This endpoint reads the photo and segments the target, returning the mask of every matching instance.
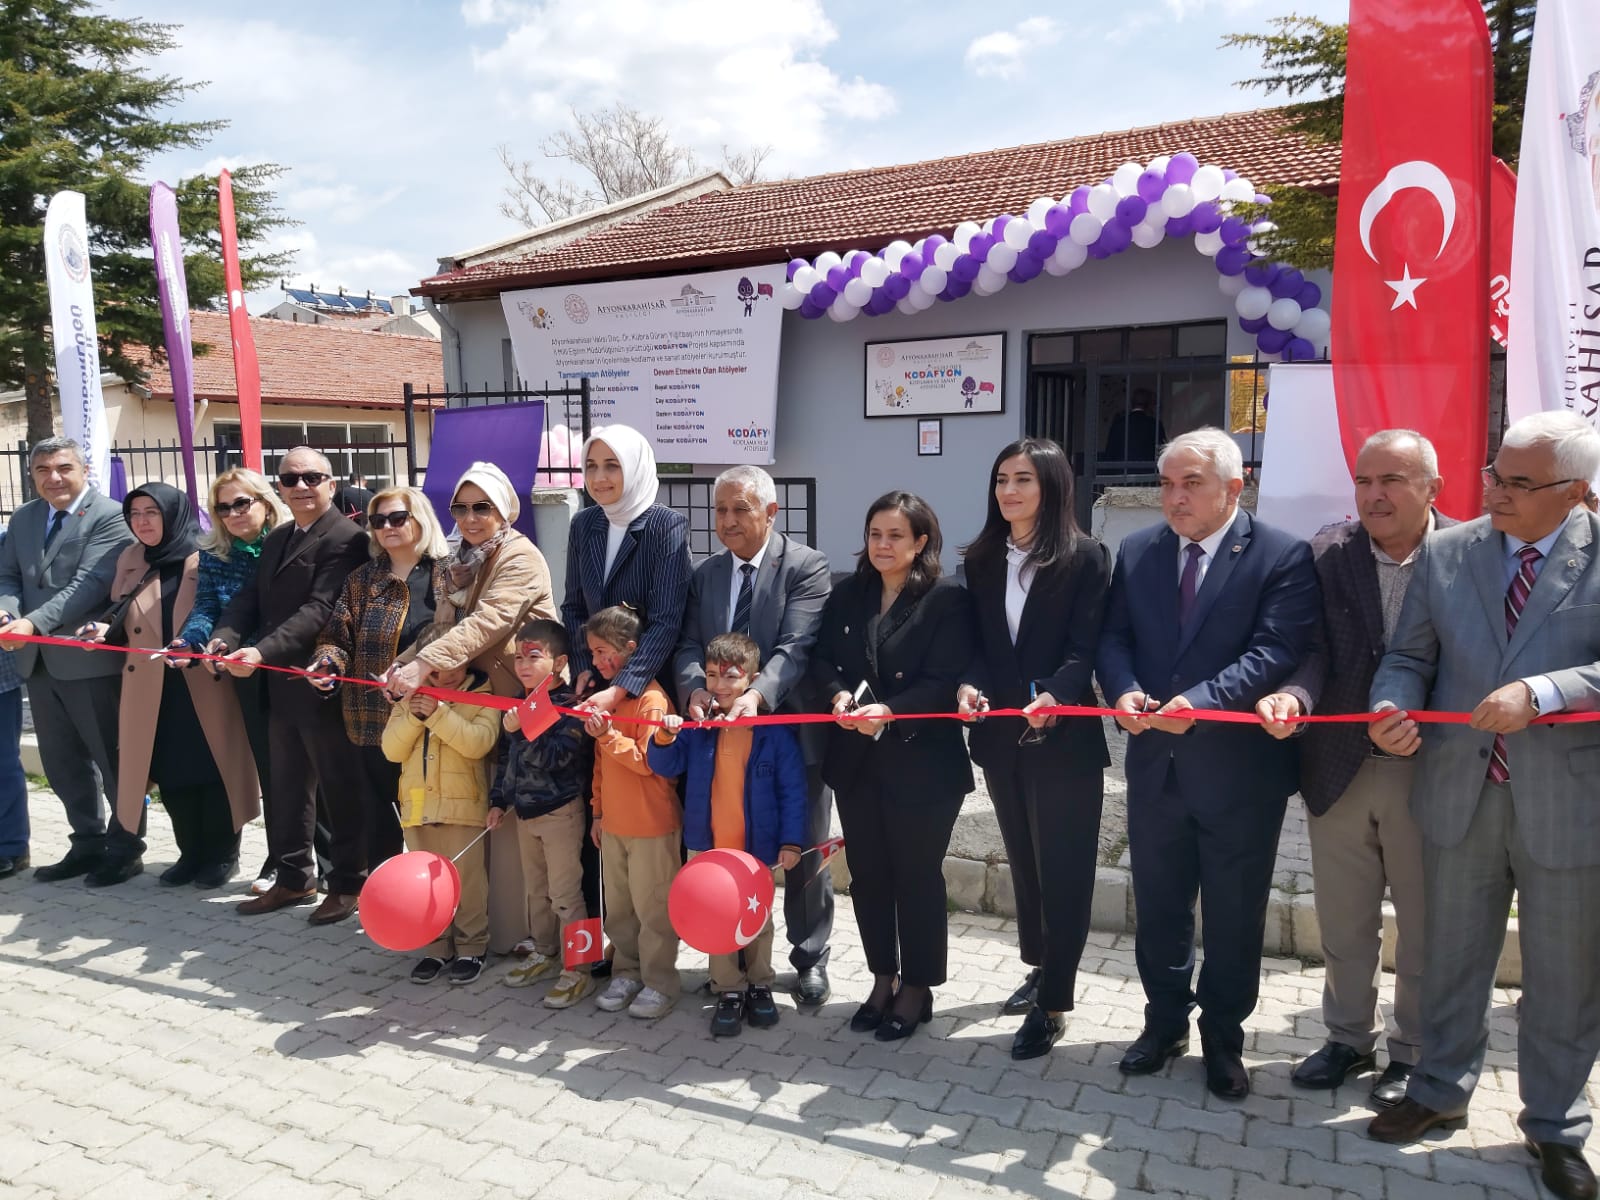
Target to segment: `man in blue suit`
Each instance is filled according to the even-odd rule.
[[[1142,530],[1121,542],[1096,669],[1101,688],[1121,714],[1116,721],[1131,736],[1126,757],[1129,835],[1137,916],[1136,959],[1147,998],[1144,1030],[1119,1063],[1124,1074],[1151,1074],[1188,1049],[1189,1012],[1198,1005],[1207,1086],[1220,1097],[1237,1099],[1249,1094],[1249,1081],[1242,1062],[1243,1022],[1256,1005],[1267,899],[1286,799],[1297,787],[1296,749],[1287,741],[1265,746],[1251,726],[1203,722],[1181,715],[1191,709],[1251,712],[1258,701],[1281,686],[1309,646],[1321,609],[1310,546],[1238,510],[1244,468],[1236,443],[1221,430],[1205,428],[1174,438],[1158,458],[1165,525]],[[1194,962],[1194,908],[1200,894],[1206,947],[1197,988],[1191,988]]]

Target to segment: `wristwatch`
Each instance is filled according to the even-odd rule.
[[[1539,699],[1535,689],[1529,681],[1523,680],[1528,696],[1528,702],[1535,715],[1539,715],[1541,711]]]

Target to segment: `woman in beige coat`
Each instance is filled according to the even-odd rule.
[[[137,828],[149,783],[155,782],[172,823],[181,856],[159,879],[167,887],[190,883],[201,888],[224,887],[237,868],[240,829],[260,812],[260,787],[236,693],[228,680],[199,671],[166,672],[161,651],[172,642],[193,608],[198,580],[200,529],[186,497],[168,484],[151,483],[131,491],[123,503],[124,515],[136,539],[120,556],[111,591],[113,606],[103,619],[79,632],[87,639],[150,649],[153,653],[127,655],[120,702],[117,813],[125,828]]]

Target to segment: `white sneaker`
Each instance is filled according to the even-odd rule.
[[[529,937],[521,940],[514,945],[511,951],[512,955],[520,959],[529,957],[537,952],[537,944],[534,938]]]
[[[598,1007],[604,1011],[617,1012],[627,1008],[643,987],[640,981],[618,977],[614,977],[606,990],[597,1000]]]
[[[643,987],[627,1010],[630,1016],[642,1019],[655,1019],[666,1015],[673,1007],[675,1002],[672,998],[649,987]]]

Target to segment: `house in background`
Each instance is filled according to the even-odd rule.
[[[262,318],[309,324],[336,324],[344,328],[367,329],[383,333],[438,338],[440,330],[437,320],[408,296],[374,297],[369,290],[364,297],[348,294],[343,287],[335,293],[317,292],[314,283],[310,289],[290,288],[285,282],[281,287],[286,299],[261,314]]]

